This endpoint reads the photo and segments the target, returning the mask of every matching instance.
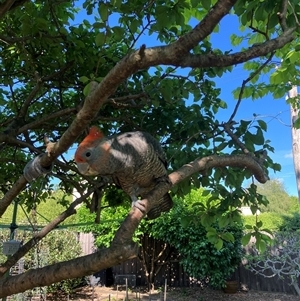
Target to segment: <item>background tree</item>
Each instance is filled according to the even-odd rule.
[[[261,184],[268,180],[268,169],[281,169],[267,155],[266,151],[274,151],[262,133],[267,130],[266,123],[261,120],[245,121],[236,119],[236,114],[244,97],[260,98],[270,93],[276,98],[281,97],[290,89],[289,74],[295,79],[294,85],[298,84],[298,60],[299,26],[298,15],[300,8],[298,1],[277,0],[261,1],[216,0],[199,2],[195,1],[158,1],[124,3],[118,0],[109,2],[83,1],[85,15],[77,14],[78,10],[71,2],[51,1],[21,1],[7,0],[0,4],[1,81],[0,110],[1,143],[0,188],[3,194],[0,204],[1,216],[17,195],[24,194],[23,202],[30,209],[43,200],[46,191],[51,190],[51,182],[55,179],[67,195],[75,187],[81,196],[0,267],[1,276],[34,245],[68,216],[75,213],[75,206],[95,192],[94,199],[110,186],[109,179],[98,179],[80,176],[73,163],[71,153],[67,153],[74,143],[80,141],[90,124],[100,124],[105,134],[109,134],[139,129],[147,131],[160,140],[166,151],[170,162],[170,185],[161,182],[143,201],[147,212],[162,195],[172,188],[173,194],[184,195],[191,189],[191,184],[197,187],[201,185],[213,192],[211,198],[221,200],[214,213],[227,212],[230,207],[238,207],[244,203],[256,207],[265,200],[256,192],[255,184],[246,193],[241,184],[253,175]],[[35,270],[0,281],[0,297],[38,286],[43,286],[68,278],[83,276],[115,264],[136,255],[136,248],[131,238],[144,215],[133,207],[117,232],[110,247],[91,255]],[[219,97],[220,91],[212,79],[231,71],[234,65],[243,64],[248,73],[234,94],[238,102],[228,120],[217,120],[217,112],[227,108],[227,101]],[[220,27],[220,21],[230,13],[240,21],[241,35],[234,33],[231,40],[235,51],[216,48],[210,41],[210,35]],[[48,177],[29,182],[23,175],[24,165],[35,156],[38,170],[50,173]],[[270,79],[270,84],[260,80],[260,76],[274,70],[277,60],[283,62]],[[154,38],[157,47],[150,47],[142,41],[144,35]],[[214,217],[204,213],[207,227],[215,221]],[[220,246],[222,242],[215,231],[216,246]],[[46,153],[43,144],[45,134]]]
[[[289,195],[286,190],[283,183],[279,180],[274,179],[267,182],[263,185],[258,185],[257,191],[263,195],[267,198],[268,202],[267,206],[261,206],[261,212],[271,212],[281,214],[281,215],[290,213],[299,210],[299,206],[298,202],[296,198]]]
[[[282,182],[278,180],[271,180],[263,185],[258,185],[257,191],[266,198],[268,202],[265,206],[261,206],[259,214],[244,216],[242,217],[244,224],[253,227],[260,225],[260,228],[265,228],[276,231],[283,231],[288,222],[289,220],[296,227],[297,223],[296,218],[299,211],[299,204],[298,197],[288,195],[288,194]]]
[[[222,217],[215,221],[215,228],[211,227],[207,220],[207,215],[212,208],[210,199],[210,195],[203,196],[204,189],[193,190],[183,198],[174,198],[175,204],[171,211],[163,216],[152,221],[143,220],[135,233],[134,240],[139,243],[139,252],[138,256],[144,269],[149,289],[154,289],[155,277],[159,272],[162,267],[162,263],[167,264],[170,259],[178,258],[185,271],[192,277],[207,283],[215,288],[219,288],[223,286],[225,281],[235,270],[241,261],[242,255],[242,247],[241,243],[242,231],[242,220],[238,223],[229,216],[235,213],[231,212],[224,213]],[[80,228],[85,232],[92,232],[95,238],[95,243],[98,248],[108,247],[113,240],[115,233],[126,215],[126,211],[122,206],[105,208],[102,212],[102,219],[100,224],[91,224]],[[78,222],[89,221],[94,221],[95,214],[91,214],[87,208],[81,207],[78,211]],[[195,212],[195,207],[201,205],[205,206],[207,210],[202,210],[201,214]],[[222,239],[216,241],[216,233]],[[222,247],[215,246],[221,242]],[[215,206],[219,201],[214,201]]]
[[[294,288],[298,295],[300,295],[300,288],[298,283],[299,277],[299,264],[300,266],[299,257],[299,245],[300,241],[299,232],[277,232],[274,239],[274,245],[268,248],[266,252],[260,254],[256,249],[256,254],[248,256],[248,267],[251,271],[255,273],[263,276],[267,278],[271,278],[277,276],[284,279],[287,279]]]
[[[23,273],[32,268],[35,269],[43,266],[47,264],[51,265],[61,261],[64,261],[82,255],[82,249],[77,237],[76,232],[64,229],[60,229],[52,232],[41,242],[33,248],[23,257],[22,265],[14,267],[15,274]],[[61,295],[59,294],[70,294],[74,288],[83,283],[83,279],[79,278],[67,279],[51,285],[46,288],[45,293],[51,293],[56,297]],[[26,230],[19,231],[15,237],[16,240],[25,241],[34,235],[34,230],[27,227]],[[7,241],[9,237],[9,229],[0,229],[0,237],[1,235],[0,243],[1,251],[3,246],[3,242]],[[0,254],[0,262],[5,262],[6,259],[4,255]],[[18,268],[22,267],[23,271]],[[31,291],[26,293],[32,293]]]
[[[243,231],[241,223],[231,220],[230,216],[233,212],[225,212],[222,218],[216,219],[212,227],[208,227],[207,219],[207,215],[210,211],[211,205],[211,200],[202,196],[202,190],[194,190],[183,199],[178,199],[175,206],[170,213],[157,221],[151,228],[151,235],[158,239],[163,240],[175,248],[179,255],[180,263],[184,269],[190,276],[207,283],[214,288],[220,288],[224,287],[226,279],[230,278],[240,263],[243,255],[242,250],[241,239]],[[195,212],[195,205],[200,204],[206,207],[206,213],[200,214]],[[222,240],[216,240],[217,235]],[[218,247],[221,241],[222,247]]]

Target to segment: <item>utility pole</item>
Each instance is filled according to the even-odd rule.
[[[298,106],[298,101],[296,101],[296,104],[290,104],[291,121],[292,125],[291,131],[292,135],[292,146],[293,160],[296,179],[297,188],[298,194],[298,200],[300,203],[300,129],[295,128],[294,125],[296,121],[298,118],[299,111]],[[298,96],[298,92],[296,84],[295,86],[294,84],[292,88],[288,93],[288,98],[294,98]]]

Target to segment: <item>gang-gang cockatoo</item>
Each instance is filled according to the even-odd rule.
[[[154,188],[158,181],[169,181],[167,173],[167,162],[165,154],[157,140],[148,133],[139,131],[129,132],[105,138],[99,128],[94,126],[90,130],[89,134],[79,145],[75,155],[75,159],[79,172],[84,175],[92,175],[111,176],[115,183],[121,187],[130,197],[132,201],[132,205],[140,209],[140,204],[137,202],[139,197],[144,198],[147,193]],[[151,209],[147,214],[149,219],[153,219],[159,217],[161,212],[168,211],[172,208],[173,204],[172,200],[168,192],[159,200],[158,205]]]

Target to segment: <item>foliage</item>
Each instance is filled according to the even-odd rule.
[[[68,205],[72,202],[72,198],[70,195],[66,195],[62,190],[57,190],[50,193],[45,200],[35,206],[31,207],[26,207],[23,202],[18,202],[16,225],[28,225],[33,224],[41,226],[45,225],[56,217],[65,210]],[[12,220],[13,210],[14,204],[11,204],[3,215],[1,219],[3,224],[9,225]],[[63,225],[75,223],[75,217],[71,216],[62,223]]]
[[[65,230],[59,230],[50,233],[42,242],[39,247],[39,252],[48,252],[48,258],[47,263],[49,265],[63,261],[69,260],[75,257],[82,255],[82,250],[81,246],[78,241],[76,233],[71,231]],[[55,294],[61,292],[63,292],[67,294],[71,293],[74,288],[84,281],[80,278],[76,278],[74,279],[65,279],[60,282],[52,284],[47,287],[47,291]]]
[[[170,43],[191,29],[195,20],[201,20],[210,8],[201,2],[182,1],[176,5],[171,1],[161,4],[156,2],[146,5],[134,0],[129,6],[117,1],[109,3],[85,1],[83,5],[82,22],[78,23],[76,19],[81,8],[65,2],[56,3],[27,2],[6,16],[0,31],[12,33],[2,46],[2,78],[3,86],[0,99],[1,111],[0,125],[5,132],[16,133],[16,137],[21,143],[21,148],[16,140],[12,142],[15,152],[11,148],[9,143],[2,149],[3,159],[7,164],[0,164],[1,189],[4,193],[18,179],[26,162],[32,157],[31,152],[38,153],[45,134],[53,141],[57,141],[71,122],[89,88],[91,81],[101,82],[110,69],[123,57],[141,44],[142,35],[152,36],[159,44]],[[226,101],[220,98],[220,89],[214,82],[214,78],[231,71],[232,67],[212,68],[194,68],[180,73],[177,67],[154,66],[153,68],[142,70],[134,74],[127,80],[125,85],[118,87],[112,101],[108,101],[92,122],[100,124],[106,134],[139,129],[149,132],[161,140],[170,159],[170,168],[175,169],[199,156],[214,154],[232,154],[240,152],[232,139],[228,140],[222,126],[223,120],[217,120],[217,113],[227,108]],[[196,174],[190,179],[172,190],[178,195],[183,195],[190,190],[190,183],[201,184],[215,191],[240,187],[245,179],[251,176],[246,172],[236,173],[234,168],[221,168],[213,173],[209,172],[204,178]],[[48,184],[53,178],[57,178],[62,189],[70,193],[74,186],[78,187],[78,174],[74,175],[71,152],[54,166],[53,173],[42,181],[43,189],[36,191],[34,183],[28,189],[28,196],[35,191],[35,199],[27,198],[26,205],[30,206],[47,198],[47,192],[52,186]],[[262,120],[257,119],[249,121],[239,120],[230,128],[244,144],[249,151],[253,152],[262,148],[272,152],[270,141],[264,139],[264,133],[267,129],[267,124]],[[252,17],[263,15],[274,15],[274,6],[265,6],[263,12],[255,6],[255,15],[251,15],[252,10],[237,3],[234,7],[235,14],[241,21],[243,31],[250,23],[258,29],[251,35],[248,31],[241,32],[241,36],[233,35],[232,42],[235,46],[247,39],[249,44],[262,40],[260,30],[264,25],[265,19],[260,19],[253,23]],[[262,96],[268,92],[277,93],[271,86],[259,83],[257,79],[245,88],[243,98]],[[208,38],[192,50],[195,55],[211,53],[226,54],[225,50],[215,48]],[[258,60],[244,66],[249,73],[256,72],[260,65]],[[277,170],[281,169],[269,157],[264,166]],[[267,35],[272,35],[276,30],[273,24],[268,26]],[[273,64],[265,68],[270,71]],[[35,95],[29,93],[36,88]],[[285,55],[279,51],[278,55]]]
[[[154,223],[151,229],[151,235],[156,238],[166,241],[177,250],[180,255],[180,262],[187,273],[192,277],[199,279],[204,279],[209,278],[209,283],[212,287],[219,288],[223,286],[226,279],[230,277],[240,263],[242,256],[242,248],[241,244],[242,230],[242,225],[235,222],[222,228],[216,223],[214,228],[206,228],[197,220],[192,217],[195,217],[193,203],[191,199],[197,197],[197,201],[205,204],[207,200],[201,200],[201,190],[199,191],[192,191],[190,199],[186,200],[177,199],[176,206],[172,209],[170,213],[165,215]],[[216,233],[222,240],[222,246],[217,248],[215,241],[211,239],[211,232]],[[186,218],[189,218],[190,222],[186,223]]]
[[[114,207],[109,207],[102,210],[101,214],[100,223],[96,224],[94,223],[96,215],[95,213],[91,213],[89,209],[82,205],[77,211],[78,211],[77,219],[78,223],[90,223],[87,225],[78,227],[79,231],[86,233],[90,232],[94,235],[95,239],[94,244],[99,248],[103,248],[109,246],[116,232],[123,220],[127,214],[128,208],[120,206]]]
[[[254,213],[267,200],[258,193],[254,183],[247,191],[242,187],[245,180],[249,180],[254,173],[261,183],[266,181],[269,170],[280,171],[280,166],[265,153],[274,151],[270,141],[264,138],[268,125],[255,114],[253,120],[240,120],[238,112],[246,99],[256,100],[269,94],[275,98],[281,98],[294,85],[299,85],[299,1],[274,0],[230,1],[221,0],[203,1],[155,1],[143,2],[136,0],[126,3],[119,0],[109,1],[13,1],[0,2],[0,48],[0,145],[1,149],[0,168],[0,190],[3,195],[0,205],[0,216],[17,195],[28,211],[47,199],[52,192],[54,180],[65,195],[70,195],[75,187],[82,196],[87,189],[97,190],[98,182],[104,182],[100,190],[105,190],[111,186],[111,180],[80,176],[72,159],[74,150],[90,124],[100,125],[106,135],[132,130],[143,130],[149,132],[161,142],[167,154],[170,170],[175,170],[198,157],[207,160],[204,167],[200,164],[193,175],[179,174],[182,178],[172,190],[174,195],[182,196],[188,193],[192,187],[204,187],[211,199],[204,207],[200,204],[194,208],[214,245],[222,251],[223,241],[230,243],[232,237],[225,233],[219,233],[218,227],[213,227],[216,223],[226,226],[238,216],[237,209],[241,204],[249,205]],[[243,64],[245,78],[237,82],[233,95],[237,100],[232,112],[229,99],[222,99],[216,79],[232,71],[237,64]],[[44,141],[46,135],[47,153],[41,157],[45,168],[54,163],[53,171],[47,176],[33,181],[28,185],[22,176],[24,167],[28,161],[45,151]],[[236,25],[228,28],[232,46],[215,46],[212,37],[222,25],[221,20],[226,18]],[[290,99],[295,106],[299,105],[296,99]],[[6,285],[6,290],[11,287],[21,287],[17,285]],[[92,83],[99,83],[94,90]],[[228,118],[221,114],[226,111]]]
[[[265,228],[272,230],[272,231],[279,230],[283,222],[284,218],[285,217],[277,213],[269,212],[265,212],[258,215],[251,215],[243,216],[243,221],[244,225],[249,225],[253,226],[257,224],[258,221],[262,222],[262,226]]]
[[[299,232],[276,232],[273,243],[273,247],[269,246],[265,252],[260,253],[256,250],[255,255],[247,255],[248,261],[248,268],[253,272],[261,275],[267,278],[270,278],[276,276],[283,279],[287,279],[290,283],[295,289],[298,295],[300,295],[300,288],[298,282],[300,274],[300,236]]]
[[[283,221],[279,228],[280,231],[288,232],[290,231],[294,231],[299,232],[300,228],[300,214],[299,212],[295,212],[292,214],[283,216]]]
[[[142,221],[139,227],[135,233],[134,240],[141,244],[143,237],[148,235],[167,243],[176,249],[181,257],[181,262],[185,270],[193,277],[204,279],[210,277],[210,284],[214,287],[219,287],[223,285],[226,278],[230,276],[240,262],[242,254],[240,239],[242,235],[242,226],[235,221],[225,225],[221,228],[217,223],[207,228],[203,226],[198,215],[195,215],[195,205],[201,204],[208,205],[210,195],[203,196],[204,189],[197,190],[192,190],[189,194],[185,196],[184,200],[175,198],[175,204],[173,209],[168,213],[159,218],[152,221]],[[122,220],[126,215],[126,209],[119,207],[111,207],[103,209],[99,226],[94,224],[79,228],[85,232],[92,232],[95,237],[95,243],[98,248],[109,246]],[[90,213],[87,208],[81,207],[78,211],[79,222],[86,221],[94,221],[95,215]],[[222,244],[215,240],[215,236],[212,233],[218,236],[222,242]]]
[[[299,203],[297,198],[289,196],[282,182],[278,180],[274,179],[264,184],[265,185],[258,184],[258,192],[266,197],[268,201],[268,206],[261,206],[261,212],[272,212],[280,214],[284,214],[295,211],[299,210]]]
[[[57,230],[52,232],[28,253],[24,258],[24,271],[34,268],[38,268],[59,262],[68,260],[72,258],[80,256],[82,253],[82,249],[77,237],[77,233],[67,230]],[[72,290],[82,282],[82,278],[77,278],[73,279],[67,279],[51,285],[47,287],[47,292],[54,294],[58,294],[62,293],[69,294]],[[16,231],[14,239],[20,241],[26,241],[34,235],[33,231],[27,230],[21,231]],[[5,229],[6,230],[1,230],[1,236],[0,245],[2,251],[3,242],[10,240],[9,239],[9,231]],[[0,252],[0,262],[3,263],[7,258]]]

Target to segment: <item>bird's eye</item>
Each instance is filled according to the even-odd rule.
[[[86,152],[86,157],[90,157],[91,156],[91,152]]]

